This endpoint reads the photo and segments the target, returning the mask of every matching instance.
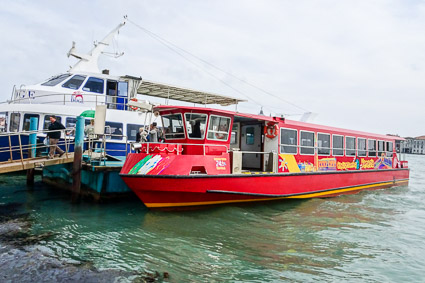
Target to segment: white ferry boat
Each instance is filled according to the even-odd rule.
[[[224,105],[234,103],[226,97],[209,93],[182,88],[160,83],[144,80],[140,77],[126,76],[111,76],[107,70],[99,71],[98,60],[103,51],[111,42],[114,36],[126,22],[122,22],[114,29],[87,54],[81,54],[77,52],[74,43],[68,55],[80,59],[69,71],[54,76],[38,84],[14,88],[10,99],[0,104],[0,162],[20,158],[20,151],[10,152],[10,148],[19,144],[28,144],[28,136],[17,136],[8,136],[3,133],[11,133],[29,131],[31,117],[38,118],[37,130],[47,130],[49,125],[49,117],[53,114],[67,129],[75,126],[77,116],[87,110],[95,110],[97,105],[106,105],[105,129],[103,137],[105,150],[108,155],[119,157],[125,156],[130,150],[129,143],[136,141],[136,135],[140,127],[147,126],[156,119],[155,115],[145,113],[152,105],[141,100],[140,95],[147,95],[167,99],[175,99],[195,103],[207,104],[214,103]],[[40,143],[46,135],[42,133],[37,135]],[[91,123],[87,118],[86,123]],[[62,138],[70,138],[63,135]]]

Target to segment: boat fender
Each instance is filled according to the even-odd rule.
[[[265,136],[271,139],[275,138],[278,134],[278,125],[272,122],[268,122],[265,126],[264,128],[264,132]]]

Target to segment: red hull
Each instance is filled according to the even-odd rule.
[[[390,169],[386,170],[342,171],[331,172],[267,174],[215,175],[200,175],[182,176],[158,175],[154,176],[148,175],[120,174],[125,182],[149,208],[165,208],[210,205],[229,203],[276,200],[277,199],[327,197],[356,192],[365,189],[374,189],[408,184],[409,169]]]

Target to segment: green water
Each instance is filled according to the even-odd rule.
[[[38,182],[32,192],[25,188],[25,176],[1,176],[0,181],[0,201],[2,205],[16,203],[20,211],[29,213],[32,225],[31,232],[35,234],[54,232],[53,236],[39,244],[60,258],[93,263],[98,270],[113,269],[143,272],[169,272],[168,282],[276,282],[280,281],[301,282],[317,281],[386,282],[425,282],[425,156],[407,156],[411,170],[411,179],[408,187],[395,187],[384,190],[369,191],[327,199],[316,199],[244,206],[223,206],[205,210],[180,212],[161,212],[149,211],[137,200],[115,203],[95,204],[84,201],[76,205],[71,204],[69,194],[52,189]]]

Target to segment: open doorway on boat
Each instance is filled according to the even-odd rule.
[[[262,151],[262,123],[256,123],[254,124],[241,124],[241,135],[240,146],[242,153],[243,151],[242,158],[242,170],[261,170],[261,166],[262,154],[258,153]]]

